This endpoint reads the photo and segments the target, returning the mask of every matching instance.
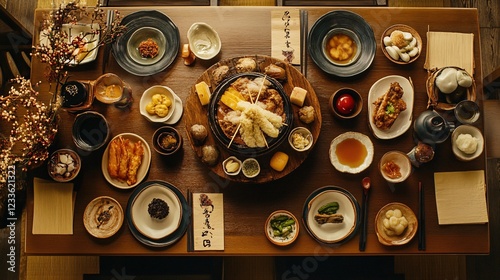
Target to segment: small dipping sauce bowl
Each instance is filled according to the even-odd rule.
[[[313,143],[313,138],[312,134],[307,128],[303,127],[295,127],[290,133],[288,139],[290,146],[296,151],[301,152],[309,150],[312,147]]]
[[[330,109],[334,116],[340,119],[351,119],[356,117],[362,110],[363,104],[363,100],[359,92],[351,88],[341,88],[333,93],[330,97],[329,101],[329,105]]]
[[[182,146],[183,142],[183,139],[180,133],[174,128],[170,126],[164,126],[159,128],[154,132],[153,137],[153,147],[155,151],[162,155],[166,155],[167,156],[172,155],[178,152]]]
[[[73,124],[72,131],[72,137],[75,144],[78,148],[84,151],[94,151],[98,149],[104,145],[108,140],[110,136],[110,130],[109,125],[106,119],[102,114],[92,111],[87,111],[77,115]]]
[[[452,150],[454,154],[457,159],[464,162],[473,160],[483,153],[484,147],[484,138],[481,132],[477,127],[470,125],[461,125],[456,127],[451,136]]]
[[[412,169],[412,165],[410,159],[407,154],[399,151],[389,151],[384,154],[380,160],[379,165],[379,170],[385,180],[389,183],[399,183],[404,181],[410,176]]]
[[[246,178],[253,178],[259,175],[260,171],[260,165],[258,161],[254,158],[246,158],[242,163],[242,171]]]
[[[221,49],[221,40],[217,32],[209,25],[205,23],[201,22],[197,22],[192,24],[187,33],[187,37],[189,42],[190,49],[194,54],[197,57],[204,60],[209,60],[217,56]]]
[[[122,96],[123,96],[124,86],[122,79],[115,74],[111,73],[106,73],[97,78],[94,85],[95,97],[101,102],[107,104],[111,104],[121,100]]]
[[[230,156],[222,162],[222,166],[225,173],[226,174],[230,176],[235,176],[239,174],[242,168],[242,163],[239,159],[234,156]]]

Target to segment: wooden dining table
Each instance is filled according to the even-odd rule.
[[[389,75],[410,76],[414,86],[413,120],[427,109],[428,101],[426,86],[428,72],[424,67],[426,47],[415,62],[407,65],[394,64],[385,57],[381,48],[381,37],[384,30],[393,24],[407,24],[420,34],[425,47],[427,31],[474,33],[474,74],[478,104],[482,107],[482,80],[478,13],[476,9],[433,8],[313,7],[149,7],[117,8],[123,16],[139,10],[157,10],[167,15],[179,29],[181,45],[187,43],[187,31],[194,22],[206,22],[218,32],[222,42],[222,50],[216,58],[208,61],[197,59],[193,65],[187,67],[179,54],[167,69],[151,76],[135,76],[122,69],[115,60],[116,53],[105,58],[101,47],[94,62],[69,69],[71,80],[94,80],[105,72],[115,73],[132,88],[133,103],[129,109],[121,109],[95,101],[90,109],[102,113],[108,120],[112,136],[127,132],[142,136],[152,148],[152,134],[162,124],[150,122],[140,114],[139,101],[144,90],[154,85],[167,85],[185,102],[194,84],[207,69],[218,61],[235,57],[253,55],[271,56],[271,13],[276,10],[299,9],[307,14],[304,22],[307,31],[325,13],[335,10],[349,10],[363,17],[373,29],[377,47],[374,61],[367,70],[356,76],[343,78],[325,73],[312,60],[305,47],[301,54],[303,65],[297,67],[312,86],[320,104],[322,121],[320,134],[312,150],[300,166],[282,178],[261,183],[236,182],[215,173],[201,161],[190,144],[184,119],[173,125],[183,135],[184,141],[180,154],[174,157],[166,157],[152,151],[151,166],[144,181],[159,180],[166,181],[177,187],[187,199],[188,193],[222,193],[224,206],[224,251],[193,251],[188,249],[189,233],[184,234],[177,242],[168,246],[157,248],[144,245],[133,236],[126,221],[114,236],[106,239],[96,239],[87,232],[83,223],[84,208],[97,196],[109,196],[115,198],[125,210],[133,189],[123,190],[110,185],[103,176],[100,165],[105,148],[89,153],[81,153],[82,169],[73,183],[76,193],[74,208],[73,235],[32,235],[34,201],[32,187],[28,190],[25,249],[27,255],[135,255],[234,256],[238,255],[269,256],[322,256],[437,254],[490,254],[489,224],[438,225],[434,178],[434,172],[486,170],[486,151],[478,158],[469,162],[459,162],[453,155],[450,139],[436,146],[434,159],[413,170],[409,178],[391,189],[381,175],[377,166],[382,154],[392,150],[410,152],[415,145],[413,126],[399,137],[386,140],[375,138],[370,130],[367,99],[370,87],[378,80]],[[360,235],[358,230],[348,242],[327,245],[318,242],[305,230],[302,213],[306,199],[313,191],[325,186],[337,186],[349,191],[360,204],[363,193],[361,181],[367,175],[372,181],[369,199],[366,250],[361,252],[358,247]],[[418,188],[420,182],[424,190],[426,250],[419,250],[416,236],[408,244],[400,246],[385,246],[378,241],[375,229],[375,216],[382,207],[391,202],[405,203],[417,214],[419,209]],[[359,132],[369,136],[374,146],[373,162],[366,170],[358,174],[341,173],[332,166],[328,155],[331,141],[340,134],[349,131]],[[297,239],[292,245],[282,247],[272,244],[265,236],[264,225],[269,214],[278,209],[288,210],[299,218],[301,230]],[[364,101],[362,114],[349,121],[336,119],[329,110],[328,101],[332,93],[343,87],[350,87],[359,91]],[[62,111],[59,130],[53,148],[77,149],[70,136],[75,114]],[[44,81],[44,65],[36,58],[32,58],[32,81]],[[39,28],[42,17],[49,10],[39,9],[36,13],[35,26]],[[35,176],[48,178],[46,167],[34,171]],[[43,94],[49,92],[48,84],[43,82],[38,90]],[[481,117],[474,125],[483,130],[484,121]],[[38,40],[39,30],[35,30],[34,40]],[[185,107],[184,115],[191,108]],[[103,71],[104,60],[108,63]]]

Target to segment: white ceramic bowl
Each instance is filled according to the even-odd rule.
[[[374,150],[373,144],[368,136],[357,132],[347,132],[338,136],[332,140],[329,151],[329,155],[331,163],[338,171],[346,173],[356,174],[361,172],[370,166],[373,160]],[[342,158],[340,154],[346,154],[350,159],[353,157],[359,157],[359,164]],[[363,150],[363,146],[366,152],[366,156],[362,156]],[[344,146],[346,146],[348,150],[344,150]],[[345,141],[352,141],[352,143],[348,143]]]
[[[294,242],[297,238],[299,233],[299,222],[295,216],[291,212],[284,210],[278,210],[270,214],[271,215],[267,219],[264,227],[266,235],[269,241],[276,245],[280,246],[284,246],[289,245]],[[295,223],[291,225],[291,230],[289,234],[282,236],[274,234],[274,230],[271,224],[272,221],[277,218],[283,217],[284,215],[288,219],[293,219]]]
[[[408,155],[402,152],[398,151],[389,151],[383,155],[379,162],[379,170],[382,175],[387,182],[392,183],[399,183],[404,181],[410,176],[412,169],[412,165]],[[399,169],[400,176],[390,176],[387,169],[390,166],[385,166],[392,163],[396,165]]]
[[[145,90],[140,100],[140,113],[147,119],[152,122],[158,122],[163,123],[170,119],[174,112],[176,108],[175,103],[175,95],[174,91],[170,88],[166,86],[159,85],[155,85]],[[166,96],[170,99],[171,103],[169,107],[167,115],[163,117],[161,117],[155,114],[151,114],[146,110],[146,106],[152,101],[152,97],[156,94],[162,94]]]
[[[235,176],[239,174],[242,168],[242,163],[239,159],[234,156],[230,156],[222,162],[222,166],[225,173],[226,174],[230,176]],[[238,164],[239,165],[236,171],[228,170],[226,165],[229,164],[231,163],[229,162],[233,162]]]
[[[254,158],[246,158],[242,163],[242,171],[246,178],[253,178],[259,175],[260,171],[260,165],[258,161]],[[256,169],[254,172],[254,168]],[[251,168],[247,168],[250,167],[251,165]]]
[[[295,127],[290,133],[288,139],[290,146],[295,150],[299,152],[307,151],[308,150],[312,147],[313,143],[313,138],[312,134],[307,128],[303,127]],[[301,144],[296,142],[302,142],[299,140],[294,140],[296,134],[303,136],[301,137],[308,141],[307,145],[300,145]]]
[[[187,37],[189,42],[190,49],[194,54],[197,57],[204,60],[209,60],[217,56],[221,49],[221,40],[217,32],[209,25],[205,23],[201,22],[197,22],[192,24],[187,33]]]
[[[479,157],[482,153],[484,149],[484,137],[479,129],[471,125],[461,125],[456,127],[452,134],[452,140],[451,138],[453,152],[457,159],[464,161],[470,161]],[[457,142],[458,137],[462,134],[468,134],[477,140],[477,147],[473,153],[466,153],[459,148]]]

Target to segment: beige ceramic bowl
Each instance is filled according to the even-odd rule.
[[[284,210],[278,210],[270,214],[266,221],[264,229],[267,237],[269,241],[276,245],[280,246],[284,246],[292,244],[297,238],[299,233],[299,222],[295,216],[291,212]],[[285,236],[275,236],[273,228],[271,224],[274,219],[279,218],[283,216],[294,220],[294,224],[291,225],[291,232]]]
[[[288,139],[290,146],[296,151],[301,152],[309,150],[312,147],[313,143],[313,138],[312,134],[307,128],[303,127],[295,127],[290,133]],[[299,140],[295,139],[296,138],[295,134],[296,134],[300,135],[299,139],[302,138],[308,141],[307,145],[306,145]]]
[[[477,158],[483,153],[484,147],[484,139],[481,131],[477,128],[471,125],[461,125],[456,127],[451,136],[452,148],[454,154],[456,158],[462,161],[470,161]],[[459,146],[459,142],[457,140],[461,134],[465,135],[468,134],[474,138],[475,138],[477,142],[477,146],[474,152],[468,153],[461,150]],[[463,150],[463,145],[462,148]]]
[[[106,73],[97,78],[94,84],[94,92],[96,99],[103,103],[107,104],[111,104],[119,101],[122,97],[124,89],[124,84],[121,78],[115,74],[111,73]]]
[[[417,218],[414,213],[407,205],[398,202],[394,202],[386,205],[381,208],[377,214],[375,221],[375,229],[378,239],[381,244],[389,246],[402,245],[408,243],[415,235],[417,231],[418,227],[418,223]],[[397,209],[401,210],[403,218],[404,216],[408,222],[408,225],[401,235],[390,235],[387,230],[384,226],[384,219],[386,218],[386,214],[388,210],[394,210]]]
[[[389,151],[383,155],[379,163],[379,170],[385,180],[390,183],[399,183],[405,181],[410,175],[412,171],[412,165],[408,155],[402,152],[398,151]],[[399,170],[400,176],[391,176],[390,174],[391,166],[395,167],[400,169]]]
[[[166,86],[160,85],[155,85],[145,90],[140,100],[140,113],[147,119],[152,122],[163,123],[169,120],[173,115],[176,108],[175,103],[175,95],[174,91],[170,88]],[[146,108],[149,103],[153,102],[153,97],[157,94],[164,95],[169,99],[171,103],[168,107],[168,112],[165,116],[161,115],[153,114],[149,113]]]
[[[108,238],[114,235],[122,226],[124,218],[124,213],[120,204],[114,199],[108,196],[100,196],[91,201],[87,206],[84,212],[83,219],[84,225],[87,231],[93,236],[97,238]]]
[[[420,36],[416,30],[409,26],[402,24],[397,24],[389,27],[382,33],[381,44],[382,51],[387,58],[391,61],[397,64],[408,64],[413,62],[417,60],[420,55],[422,51],[422,40]],[[414,45],[415,44],[414,48],[418,48],[417,53],[413,56],[409,57],[409,61],[403,61],[401,57],[400,58],[398,53],[398,59],[394,59],[389,53],[384,42],[386,37],[390,37],[393,31],[399,31],[411,34],[413,40],[415,39]],[[412,50],[405,50],[404,53],[410,53]]]

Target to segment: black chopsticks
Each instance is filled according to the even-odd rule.
[[[419,182],[418,190],[419,190],[419,202],[418,223],[418,250],[422,251],[426,249],[425,226],[425,211],[424,204],[425,206],[424,197],[424,191],[421,182]]]
[[[368,191],[364,188],[362,203],[362,222],[361,235],[359,245],[359,250],[361,251],[365,251],[367,239],[367,221],[368,215],[367,211],[368,207]]]

